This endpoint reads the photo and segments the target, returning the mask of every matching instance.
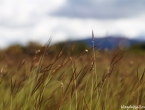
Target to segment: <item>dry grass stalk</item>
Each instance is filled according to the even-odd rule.
[[[92,42],[94,42],[94,34],[92,29]]]
[[[18,70],[25,64],[26,60],[27,59],[23,59],[19,65],[18,68]]]

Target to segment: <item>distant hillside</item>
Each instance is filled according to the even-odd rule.
[[[94,40],[95,44],[98,44],[98,47],[96,48],[102,49],[106,49],[106,48],[110,50],[113,50],[117,48],[127,48],[135,44],[143,43],[143,41],[135,39],[130,39],[123,37],[119,37],[107,36],[109,37],[99,38],[95,38]],[[83,42],[87,44],[88,46],[92,47],[92,39],[91,38],[87,38],[89,39],[78,40],[74,42]]]

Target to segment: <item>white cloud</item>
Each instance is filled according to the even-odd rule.
[[[96,37],[98,36],[103,37],[108,31],[109,35],[117,35],[121,34],[125,36],[127,36],[131,38],[137,36],[145,30],[145,25],[142,25],[145,23],[144,18],[145,20],[145,16],[141,16],[143,17],[139,17],[127,19],[107,20],[86,19],[77,19],[61,17],[62,18],[52,17],[45,17],[36,22],[35,25],[28,28],[27,27],[21,28],[1,28],[0,31],[0,35],[8,39],[13,41],[16,40],[24,41],[25,42],[29,40],[38,41],[45,43],[51,37],[52,37],[52,41],[56,42],[57,41],[62,41],[70,39],[81,39],[86,37],[91,36],[91,32],[93,28]]]
[[[14,27],[18,25],[21,26],[22,24],[22,26],[26,24],[31,24],[36,22],[40,19],[47,15],[53,11],[57,9],[63,4],[65,3],[65,0],[47,0],[1,0],[0,9],[0,20],[3,25],[12,26]]]
[[[47,19],[47,16],[53,11],[58,9],[61,5],[65,4],[66,0],[26,0],[1,0],[0,3],[0,38],[2,42],[4,42],[3,39],[5,39],[5,42],[12,42],[16,41],[25,42],[29,40],[37,40],[42,37],[42,38],[48,35],[45,31],[46,29],[47,31],[49,30],[48,26],[46,26],[44,21],[41,20]],[[3,43],[0,43],[0,45],[3,45]],[[40,26],[39,28],[36,26]],[[52,22],[48,23],[51,24],[51,23]],[[52,28],[54,27],[49,27]]]
[[[7,41],[3,40],[0,40],[0,49],[4,48],[8,45]]]
[[[139,16],[137,17],[124,19],[120,19],[116,20],[116,21],[113,26],[109,25],[113,28],[110,30],[112,34],[122,34],[128,37],[130,37],[130,38],[139,36],[141,33],[145,32],[145,25],[142,25],[145,23],[144,18],[145,20],[145,16]]]

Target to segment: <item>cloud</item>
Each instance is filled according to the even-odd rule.
[[[32,25],[36,25],[34,24],[41,19],[49,13],[55,10],[61,6],[63,3],[64,5],[65,0],[54,0],[50,1],[44,0],[22,0],[24,1],[16,0],[10,0],[12,1],[6,0],[1,0],[0,7],[0,26],[10,27],[11,28],[28,27]]]
[[[63,16],[73,18],[86,18],[103,19],[112,19],[121,18],[134,17],[140,15],[144,15],[145,9],[145,1],[143,0],[109,0],[75,0],[68,0],[66,4],[65,4],[57,10],[52,13],[53,16]]]
[[[0,43],[0,44],[2,47],[6,45],[3,44],[6,44],[19,41],[19,42],[24,43],[30,40],[38,40],[38,42],[40,38],[49,35],[46,33],[42,34],[43,30],[47,30],[43,28],[46,28],[51,25],[46,26],[44,22],[41,21],[47,19],[48,15],[48,13],[50,13],[53,11],[58,9],[61,5],[65,3],[65,0],[43,0],[10,0],[0,0],[0,38],[2,43]],[[38,32],[34,30],[40,25],[41,27],[40,26],[41,33],[39,30]],[[49,22],[50,24],[52,23],[50,22]],[[52,28],[54,27],[49,27]],[[47,32],[49,29],[48,27],[48,29]],[[8,43],[6,43],[7,41]],[[40,24],[41,23],[43,24]],[[37,36],[34,36],[35,35]]]
[[[45,19],[44,19],[35,26],[29,35],[33,36],[34,39],[39,38],[41,38],[48,39],[51,35],[55,41],[66,40],[76,39],[80,39],[91,36],[91,32],[93,28],[95,35],[95,37],[104,37],[106,34],[107,33],[110,35],[121,35],[126,36],[132,38],[140,35],[140,33],[143,33],[145,29],[144,23],[145,16],[141,16],[137,17],[124,19],[108,20],[84,19],[78,18],[71,18],[63,17],[59,18],[55,17],[49,17]],[[42,37],[43,36],[45,37]],[[41,42],[41,39],[40,40]]]
[[[60,41],[70,40],[87,38],[87,37],[91,36],[91,32],[93,28],[95,36],[96,37],[105,37],[107,32],[110,35],[123,35],[132,38],[140,35],[140,33],[143,33],[145,29],[145,25],[141,25],[145,23],[144,21],[145,17],[145,16],[139,16],[141,17],[137,17],[130,19],[131,18],[126,19],[106,20],[87,19],[75,18],[59,17],[61,18],[55,17],[45,17],[37,22],[34,26],[19,28],[0,28],[0,33],[1,39],[5,39],[4,41],[9,43],[18,42],[23,43],[23,44],[29,41],[34,41],[42,43],[46,43],[49,38],[52,37],[52,43]]]

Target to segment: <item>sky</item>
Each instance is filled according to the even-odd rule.
[[[130,38],[135,38],[140,37],[145,39],[145,0],[0,0],[0,49],[14,43],[18,43],[25,44],[30,41],[38,42],[43,44],[47,42],[51,36],[53,43],[60,41],[80,39],[86,38],[91,36],[92,29],[94,32],[95,37],[103,37],[107,35],[114,35],[119,36],[117,35],[124,36]]]

